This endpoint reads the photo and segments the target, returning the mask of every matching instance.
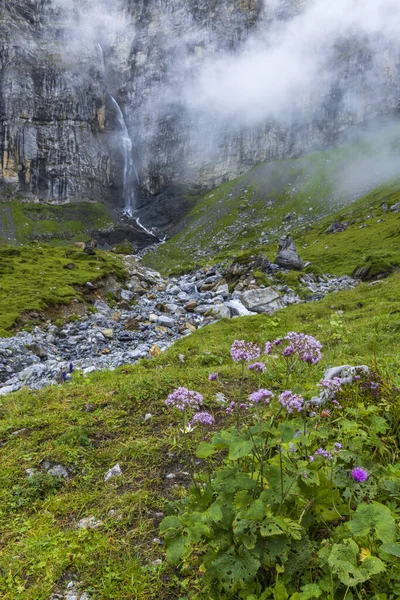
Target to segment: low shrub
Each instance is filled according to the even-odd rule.
[[[352,369],[341,376],[322,379],[313,389],[303,383],[322,358],[322,346],[314,337],[291,332],[285,338],[266,343],[263,358],[261,348],[255,344],[235,340],[230,355],[240,368],[236,399],[228,399],[221,394],[209,412],[204,410],[204,399],[201,393],[181,387],[168,396],[167,406],[182,413],[182,427],[192,484],[186,497],[169,504],[168,513],[161,524],[169,562],[198,573],[197,584],[205,598],[260,600],[310,600],[314,598],[341,600],[360,598],[390,600],[400,596],[400,539],[398,527],[400,508],[400,463],[398,459],[398,442],[392,414],[379,402],[370,402],[379,386],[386,386],[383,380],[374,388],[376,373],[369,368]],[[245,392],[249,372],[259,378],[258,389],[249,394]],[[354,395],[357,387],[356,401],[341,405],[349,391]],[[273,370],[276,383],[268,388]],[[210,381],[218,380],[218,373],[211,373]]]

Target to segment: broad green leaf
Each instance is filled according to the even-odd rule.
[[[246,517],[247,519],[257,521],[261,521],[264,517],[266,513],[266,506],[264,502],[260,499],[256,499],[251,505],[246,513]]]
[[[211,456],[217,452],[216,448],[212,444],[204,442],[201,442],[198,447],[196,452],[196,456],[199,458],[203,459],[207,458]]]
[[[385,564],[379,559],[372,556],[367,558],[358,566],[358,557],[359,549],[356,543],[350,539],[346,539],[343,543],[334,545],[328,559],[328,563],[331,568],[333,573],[337,575],[340,581],[347,586],[355,586],[369,579],[374,575],[378,574],[385,570]]]
[[[322,591],[317,584],[307,584],[300,589],[303,591],[294,593],[290,598],[290,600],[311,600],[315,598],[320,598]]]
[[[352,520],[348,523],[348,527],[354,536],[364,538],[370,533],[371,529],[375,529],[375,534],[378,539],[385,543],[390,543],[395,542],[396,536],[396,532],[395,521],[389,508],[379,503],[375,502],[371,504],[359,504]]]
[[[296,430],[296,429],[292,423],[288,422],[281,424],[278,429],[283,443],[286,443],[292,441],[294,437]]]
[[[171,530],[175,533],[177,529],[181,528],[181,521],[179,517],[175,516],[167,516],[161,521],[160,526],[160,533],[164,535],[166,533],[170,530]]]
[[[230,493],[234,493],[240,490],[249,490],[254,489],[255,482],[246,474],[240,471],[236,468],[227,467],[219,470],[213,482],[215,490],[229,494]]]
[[[185,553],[186,547],[185,543],[185,539],[183,535],[179,535],[174,538],[170,540],[167,545],[167,559],[171,564],[176,565],[181,561]]]
[[[243,550],[240,554],[230,555],[226,554],[216,559],[212,564],[212,571],[221,583],[223,588],[231,594],[234,594],[236,591],[244,588],[246,583],[254,580],[260,566],[260,562],[247,550]]]
[[[253,442],[250,440],[237,440],[230,446],[228,458],[229,459],[234,461],[248,456],[252,455],[253,447]]]
[[[379,549],[380,550],[384,552],[395,556],[400,557],[400,544],[396,543],[385,543],[387,544],[382,544]]]
[[[287,600],[289,597],[285,586],[283,582],[277,582],[274,589],[274,600]]]
[[[216,501],[209,507],[205,514],[207,518],[207,521],[210,520],[214,522],[218,522],[222,520],[223,516],[222,510],[220,504]]]
[[[260,535],[263,537],[268,537],[277,535],[281,535],[284,533],[282,529],[269,519],[265,519],[262,523],[260,527]]]
[[[199,522],[189,527],[185,528],[185,530],[187,533],[187,540],[193,543],[199,543],[204,536],[209,536],[210,532],[210,527],[203,523]]]

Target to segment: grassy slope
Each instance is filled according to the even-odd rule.
[[[65,244],[71,241],[87,241],[90,237],[90,231],[102,228],[113,222],[110,212],[105,205],[85,202],[77,204],[71,204],[59,206],[46,205],[42,204],[38,205],[14,200],[9,202],[0,202],[0,243],[25,243],[37,239],[51,240],[52,244]]]
[[[89,257],[81,251],[70,248],[39,246],[33,245],[20,248],[16,248],[8,246],[0,246],[0,336],[9,335],[10,330],[16,323],[21,313],[25,311],[42,310],[51,305],[68,303],[74,298],[81,298],[74,286],[83,285],[88,281],[93,281],[111,272],[121,273],[122,269],[119,259],[109,253],[97,252],[96,256]],[[63,268],[71,264],[75,265],[73,269]]]
[[[237,337],[261,342],[293,329],[316,334],[325,344],[324,364],[317,369],[315,379],[319,378],[325,366],[369,362],[373,354],[394,373],[400,366],[397,341],[400,330],[398,299],[400,291],[400,274],[395,274],[376,285],[362,284],[358,289],[331,295],[319,303],[289,307],[273,317],[259,316],[222,322],[202,329],[177,343],[162,357],[113,372],[95,374],[86,380],[75,374],[73,383],[36,392],[23,391],[2,399],[0,429],[2,471],[0,475],[0,596],[6,600],[47,600],[56,583],[61,583],[75,574],[96,600],[171,599],[183,595],[174,571],[165,565],[153,566],[155,559],[163,558],[163,549],[151,540],[157,535],[157,521],[153,513],[164,509],[166,499],[180,496],[184,490],[184,479],[167,480],[165,475],[180,470],[179,458],[185,450],[174,415],[168,414],[164,406],[165,396],[180,384],[204,392],[208,406],[218,413],[211,399],[218,390],[231,397],[239,368],[229,360],[230,343]],[[24,471],[28,468],[39,469],[42,460],[59,462],[71,470],[73,477],[58,489],[52,489],[49,481],[42,477],[29,482]],[[78,530],[75,525],[78,520],[91,515],[103,521],[103,526],[91,531]],[[104,473],[118,461],[122,467],[123,476],[104,483]],[[218,370],[221,382],[208,382],[207,373]],[[152,412],[153,417],[145,424],[143,415]],[[87,412],[84,405],[93,404],[94,412]],[[273,375],[268,375],[267,385],[273,384]],[[24,428],[18,437],[10,434]],[[179,357],[180,353],[186,357],[183,364]]]
[[[145,262],[150,266],[166,273],[177,272],[190,269],[194,264],[203,265],[230,260],[235,256],[249,249],[266,252],[270,260],[274,260],[276,253],[276,243],[283,232],[289,231],[300,244],[307,242],[308,247],[300,251],[305,260],[311,260],[328,273],[349,274],[372,253],[382,254],[380,248],[383,239],[388,260],[400,265],[399,228],[399,215],[391,213],[382,216],[381,204],[386,201],[390,206],[400,201],[400,179],[392,181],[360,197],[353,194],[347,197],[334,190],[333,181],[340,180],[342,169],[352,170],[348,165],[354,146],[347,147],[314,153],[299,158],[260,165],[244,176],[218,187],[199,201],[185,219],[183,230],[153,252],[145,257]],[[331,236],[325,234],[326,229],[334,220],[355,221],[346,232]],[[284,219],[290,212],[294,215],[290,223],[285,223]],[[379,218],[384,218],[384,224],[377,223]],[[359,229],[364,222],[368,228]]]

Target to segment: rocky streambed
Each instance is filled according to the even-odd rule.
[[[107,294],[101,293],[95,283],[87,282],[87,289],[92,292],[92,304],[88,313],[79,320],[57,326],[49,321],[29,332],[23,331],[13,337],[0,339],[0,396],[19,390],[23,386],[35,389],[69,380],[73,371],[81,370],[84,374],[134,363],[143,358],[159,355],[178,339],[191,334],[198,328],[220,319],[274,312],[290,304],[319,300],[330,292],[354,287],[357,281],[348,277],[318,276],[311,274],[301,275],[299,282],[302,292],[281,284],[278,277],[289,272],[276,264],[270,264],[264,256],[253,257],[245,264],[233,264],[228,269],[221,266],[198,270],[180,277],[163,278],[159,273],[145,267],[138,256],[126,256],[123,263],[129,276],[123,287],[115,281],[109,286]],[[254,269],[261,270],[268,279],[268,285],[260,285],[253,277]]]

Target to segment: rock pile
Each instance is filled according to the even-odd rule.
[[[15,391],[24,386],[34,389],[70,380],[72,370],[81,370],[85,374],[98,370],[111,369],[135,362],[142,358],[159,355],[179,338],[190,334],[198,328],[219,319],[273,312],[287,305],[303,301],[295,291],[273,279],[280,267],[269,263],[266,257],[256,257],[236,273],[235,283],[227,285],[234,269],[224,269],[221,265],[210,269],[200,269],[184,276],[165,279],[158,273],[145,267],[138,256],[126,256],[124,261],[129,277],[124,288],[115,281],[108,284],[106,297],[96,297],[96,285],[88,281],[87,286],[93,293],[93,311],[81,320],[68,323],[58,327],[49,322],[41,328],[37,327],[31,332],[23,331],[11,338],[0,339],[0,396]],[[300,281],[307,293],[306,300],[317,300],[331,291],[354,286],[355,281],[347,277],[319,277],[304,274]],[[253,277],[252,268],[255,264],[268,273],[272,285],[259,285]]]

